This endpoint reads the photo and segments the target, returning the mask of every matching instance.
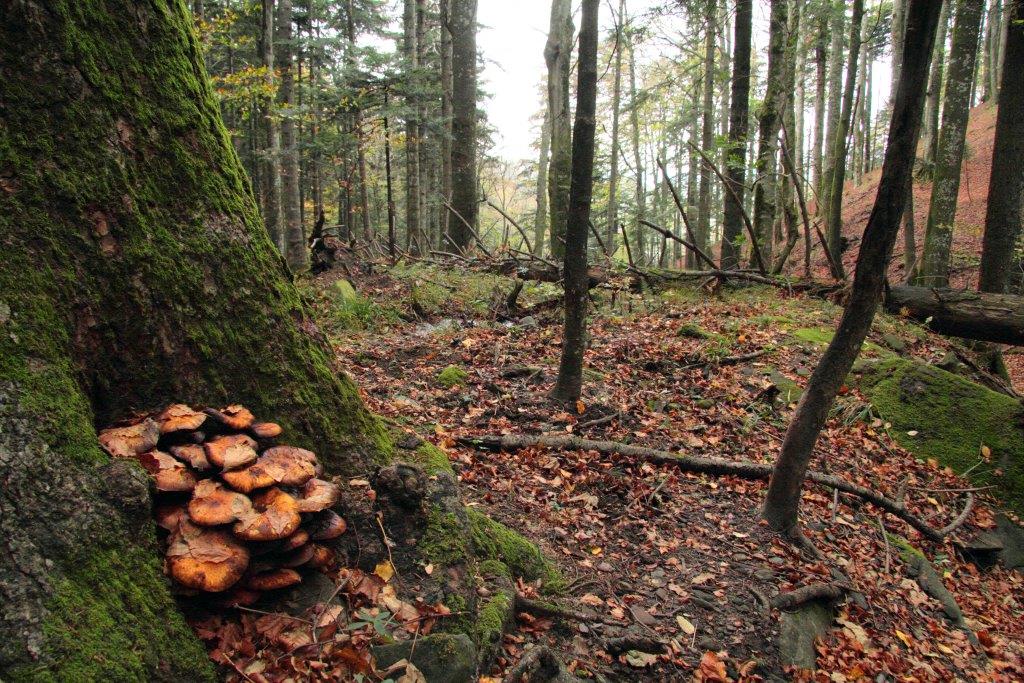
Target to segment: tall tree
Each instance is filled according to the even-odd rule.
[[[548,188],[550,223],[550,253],[560,260],[565,254],[565,235],[569,198],[572,151],[572,136],[569,97],[569,84],[574,28],[572,21],[571,0],[552,0],[549,31],[544,52],[547,69],[548,109],[551,129],[550,158],[548,177]]]
[[[477,0],[451,0],[450,30],[452,35],[453,75],[452,165],[453,193],[452,206],[461,217],[449,223],[454,242],[461,249],[465,249],[471,244],[472,236],[469,225],[476,229],[478,209],[477,174],[477,61],[476,32]]]
[[[96,426],[179,401],[218,406],[237,401],[281,424],[292,443],[315,446],[328,471],[356,475],[387,459],[387,434],[365,409],[351,380],[333,371],[331,348],[301,327],[309,315],[267,235],[206,75],[187,4],[114,0],[52,0],[45,4],[0,2],[1,129],[0,164],[4,257],[0,263],[0,297],[13,313],[0,324],[0,480],[0,578],[0,676],[6,680],[109,681],[215,681],[206,653],[178,612],[156,558],[149,489],[134,465],[112,460],[98,448]]]
[[[832,145],[841,112],[842,77],[843,73],[843,34],[846,17],[846,3],[841,0],[827,0],[830,36],[828,75],[827,74],[829,93],[827,111],[828,115],[824,147],[823,171],[818,188],[818,197],[817,214],[825,218],[828,214],[828,202],[831,191],[831,174],[834,163],[832,156],[834,149]]]
[[[907,33],[903,54],[903,67],[893,109],[888,141],[876,199],[864,233],[858,258],[852,291],[836,333],[810,379],[787,431],[781,452],[774,468],[762,514],[775,530],[792,537],[799,537],[798,516],[801,489],[816,441],[842,384],[853,365],[872,323],[884,285],[887,267],[898,232],[918,140],[930,53],[933,47],[940,8],[931,0],[908,0]]]
[[[714,122],[715,68],[715,58],[718,11],[717,0],[705,0],[704,25],[705,30],[704,53],[704,72],[702,112],[702,127],[701,149],[711,159],[715,159],[715,126]],[[706,253],[709,241],[711,226],[711,195],[712,171],[707,164],[701,164],[700,182],[698,198],[698,219],[695,237],[699,248]]]
[[[938,136],[938,129],[941,106],[941,98],[946,58],[946,46],[949,17],[954,0],[942,0],[942,8],[940,16],[939,31],[934,48],[928,83],[928,90],[925,108],[922,135],[922,146],[924,150],[924,161],[927,168],[931,167],[934,162]]]
[[[298,272],[306,269],[309,262],[301,211],[299,151],[299,143],[296,118],[297,110],[296,99],[292,0],[278,0],[277,10],[275,55],[280,75],[280,83],[278,100],[282,115],[281,130],[281,148],[282,210],[287,261],[292,270]]]
[[[828,32],[828,12],[821,12],[818,18],[818,24],[815,36],[815,67],[816,77],[815,102],[814,109],[815,113],[811,159],[812,173],[812,186],[820,192],[823,186],[824,154],[828,54],[827,44]]]
[[[359,216],[361,220],[362,238],[368,241],[374,237],[369,208],[369,199],[368,195],[366,154],[363,136],[363,111],[362,104],[358,102],[352,106],[351,121],[352,134],[356,160],[356,179],[358,186]],[[346,55],[350,73],[354,73],[357,65],[356,58],[357,45],[355,0],[346,0]]]
[[[419,189],[421,176],[419,149],[418,95],[419,67],[419,52],[417,44],[417,0],[404,0],[402,52],[406,69],[405,86],[406,90],[405,145],[405,162],[406,178],[405,187],[406,247],[414,254],[419,254],[423,245],[420,193]]]
[[[536,200],[536,210],[534,218],[534,236],[533,251],[535,255],[540,256],[544,254],[545,235],[549,216],[548,205],[547,185],[551,135],[549,116],[549,112],[545,106],[544,116],[541,130],[540,153],[538,165]]]
[[[991,177],[999,181],[990,182],[980,267],[979,289],[984,292],[1002,293],[1007,289],[1014,260],[1021,253],[1017,247],[1024,224],[1024,166],[1021,162],[1024,157],[1024,80],[1021,76],[1024,71],[1024,3],[1019,0],[1007,0],[1009,4],[1005,49],[1001,74],[1001,86],[998,92],[999,103],[994,138]]]
[[[783,92],[788,14],[788,4],[786,0],[772,0],[770,13],[768,70],[765,96],[758,114],[758,149],[755,167],[758,180],[754,190],[754,212],[753,219],[755,235],[766,265],[770,265],[774,238],[774,226],[777,210],[777,165],[778,139],[785,96]],[[752,266],[757,264],[753,254],[751,260]]]
[[[945,287],[949,282],[949,263],[965,142],[971,102],[971,96],[984,0],[957,0],[942,114],[942,120],[932,177],[933,185],[924,246],[917,283],[924,286]]]
[[[636,62],[635,46],[633,42],[633,36],[630,32],[626,37],[629,53],[630,103],[630,120],[635,181],[634,185],[635,209],[635,219],[636,252],[639,262],[645,262],[645,233],[639,222],[647,217],[644,163],[641,144],[640,105],[639,91],[637,85]]]
[[[588,293],[587,248],[591,210],[596,122],[598,22],[599,0],[583,0],[579,41],[577,99],[572,149],[572,173],[563,275],[565,284],[565,320],[563,332],[563,345],[558,376],[550,396],[556,400],[567,402],[579,401],[582,389],[583,356],[586,344],[586,317]]]
[[[287,254],[282,226],[282,212],[281,141],[280,128],[273,98],[268,97],[264,112],[266,140],[263,152],[264,157],[263,180],[263,216],[271,240],[282,255]],[[276,67],[274,56],[274,18],[275,4],[274,0],[262,0],[261,9],[261,60],[264,70],[264,81],[268,92],[273,92],[276,87],[275,79]]]
[[[618,222],[618,197],[621,107],[622,77],[622,53],[624,38],[625,0],[620,0],[615,23],[614,66],[612,100],[612,126],[610,148],[609,195],[607,213],[606,248],[614,254]]]
[[[439,7],[440,20],[441,96],[441,123],[443,131],[441,137],[441,161],[442,167],[441,190],[444,201],[451,203],[453,190],[452,165],[452,118],[453,110],[452,37],[449,24],[451,14],[450,9],[450,0],[440,0]],[[441,236],[449,234],[452,216],[446,208],[442,212],[439,228]],[[445,242],[442,237],[442,248],[447,249]]]
[[[743,232],[743,199],[745,191],[745,163],[749,117],[750,73],[751,63],[752,21],[752,0],[737,0],[735,15],[728,142],[726,154],[727,178],[732,190],[724,192],[723,235],[721,253],[721,267],[726,270],[735,269],[740,263],[739,240]]]
[[[861,27],[864,11],[864,0],[854,0],[849,40],[849,47],[845,87],[843,93],[842,108],[834,139],[830,141],[833,149],[831,156],[833,162],[829,179],[831,185],[828,206],[827,236],[830,251],[834,258],[835,275],[840,278],[844,277],[842,261],[842,203],[848,156],[848,142],[851,120],[853,111],[858,61],[861,42]]]

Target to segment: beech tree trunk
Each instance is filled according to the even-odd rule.
[[[577,101],[573,136],[572,177],[564,265],[565,299],[565,317],[562,352],[557,380],[551,394],[554,399],[566,402],[575,402],[581,397],[583,360],[586,343],[586,316],[588,293],[587,247],[591,209],[596,123],[598,19],[599,0],[583,0],[579,43]]]
[[[922,145],[924,152],[924,162],[929,169],[934,162],[937,144],[939,119],[941,106],[941,95],[944,78],[945,60],[946,54],[945,49],[950,14],[953,0],[942,0],[942,12],[940,16],[939,31],[934,48],[929,79],[922,134]]]
[[[740,262],[739,240],[743,232],[743,199],[745,192],[745,161],[748,129],[752,26],[752,0],[738,0],[735,15],[733,65],[729,122],[729,144],[726,157],[726,174],[733,191],[724,193],[723,238],[721,252],[721,269],[726,270],[736,269]]]
[[[839,278],[845,277],[842,261],[842,222],[843,188],[845,183],[848,157],[848,141],[853,107],[861,38],[861,24],[863,20],[864,8],[864,0],[854,0],[849,40],[850,44],[848,56],[846,84],[843,95],[842,108],[834,139],[829,142],[834,147],[831,156],[833,163],[830,175],[831,190],[828,205],[828,218],[827,233],[829,248],[834,257],[835,275]]]
[[[788,18],[787,0],[772,0],[770,16],[768,72],[765,98],[758,116],[759,132],[757,160],[755,166],[758,182],[754,191],[754,211],[753,220],[755,236],[766,266],[771,265],[774,237],[774,226],[777,210],[777,167],[778,139],[785,96],[783,92],[784,77],[786,33]],[[756,259],[752,254],[750,262],[752,267],[756,267]]]
[[[565,235],[569,198],[572,151],[572,138],[569,97],[569,82],[574,31],[570,0],[552,0],[549,33],[545,48],[545,58],[547,69],[548,108],[551,128],[551,156],[548,174],[548,200],[550,219],[550,252],[558,261],[565,255]]]
[[[961,172],[971,100],[971,96],[983,4],[983,0],[957,0],[952,41],[942,114],[942,123],[938,139],[932,175],[933,186],[923,252],[916,283],[922,286],[945,287],[949,285],[949,267]]]
[[[214,681],[204,650],[179,615],[157,560],[147,481],[133,464],[111,461],[97,446],[96,429],[140,410],[156,409],[177,401],[218,406],[241,401],[259,415],[281,423],[290,442],[315,449],[327,467],[343,476],[366,472],[388,457],[389,441],[381,426],[365,409],[352,382],[332,371],[332,352],[312,324],[279,254],[269,239],[205,73],[189,9],[183,1],[139,3],[126,0],[52,0],[44,4],[0,2],[0,163],[0,232],[4,237],[4,257],[0,263],[0,496],[0,676],[6,680],[117,681]]]
[[[890,288],[886,295],[885,306],[891,313],[905,315],[928,324],[930,328],[942,334],[982,341],[1024,346],[1024,297],[1003,294],[921,287],[900,286]]]
[[[828,203],[831,191],[831,175],[834,164],[832,140],[834,140],[841,112],[841,97],[843,82],[843,34],[846,16],[846,3],[840,0],[829,3],[830,40],[828,74],[828,82],[829,86],[827,132],[824,141],[824,152],[823,173],[818,189],[819,202],[817,208],[818,216],[828,217]]]
[[[452,173],[453,181],[453,193],[452,206],[463,219],[448,220],[455,244],[464,251],[470,245],[473,238],[467,224],[476,230],[478,210],[476,137],[477,133],[477,64],[476,31],[477,0],[451,0],[450,30],[452,35],[453,73]]]
[[[907,35],[903,55],[903,68],[895,100],[887,147],[876,200],[865,230],[858,258],[851,296],[835,334],[809,381],[788,430],[771,478],[762,514],[773,528],[785,534],[797,534],[800,494],[815,444],[845,377],[850,371],[871,326],[885,282],[886,271],[898,232],[918,140],[925,93],[925,78],[934,41],[940,8],[931,0],[909,0],[907,12]]]
[[[550,146],[550,126],[549,113],[546,108],[542,126],[541,135],[540,154],[538,168],[536,199],[536,211],[534,221],[534,234],[533,253],[538,256],[544,256],[545,234],[547,230],[548,217],[548,204],[547,187]]]
[[[300,176],[297,123],[295,117],[295,93],[292,0],[278,0],[276,27],[276,58],[280,74],[279,103],[283,110],[281,126],[281,163],[283,228],[287,262],[293,272],[301,272],[309,266],[309,260],[302,219],[300,188]]]
[[[1003,293],[1008,287],[1015,256],[1020,259],[1018,247],[1024,223],[1024,122],[1024,78],[1020,78],[1024,70],[1024,3],[1017,0],[1009,10],[1002,78],[998,96],[1000,105],[997,115],[991,173],[999,181],[990,183],[980,268],[979,289],[984,292]]]

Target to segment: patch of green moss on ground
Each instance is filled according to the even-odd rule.
[[[464,385],[468,378],[468,373],[463,369],[453,365],[449,365],[439,372],[436,378],[437,383],[446,388],[451,388]]]
[[[132,548],[118,552],[111,550],[89,550],[65,578],[55,581],[47,619],[42,627],[47,638],[46,654],[52,665],[44,667],[25,666],[12,673],[12,680],[39,681],[151,681],[156,671],[192,672],[192,680],[215,680],[212,668],[203,649],[195,638],[168,594],[156,557],[145,549]]]
[[[696,339],[707,339],[711,335],[699,325],[692,322],[686,322],[681,325],[676,332],[676,336],[680,337]]]
[[[892,359],[864,365],[860,383],[865,394],[881,417],[892,425],[892,433],[901,445],[923,458],[932,458],[958,472],[970,471],[970,479],[978,485],[995,485],[1003,500],[1019,512],[1024,512],[1024,408],[1021,401],[993,391],[939,368],[904,359]],[[991,451],[990,461],[982,463],[981,446],[987,446]]]
[[[505,564],[513,575],[531,581],[541,579],[545,591],[550,592],[558,591],[564,586],[565,582],[559,571],[543,555],[536,545],[504,525],[477,511],[470,509],[468,513],[472,532],[472,546],[476,556],[482,560],[497,560]]]
[[[800,341],[823,346],[827,345],[832,341],[835,331],[831,328],[814,327],[816,328],[801,328],[790,332],[790,336]],[[874,355],[891,356],[892,352],[870,341],[865,341],[863,347],[863,351],[868,354]]]

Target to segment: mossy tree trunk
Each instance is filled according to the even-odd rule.
[[[477,61],[476,32],[477,0],[451,0],[449,26],[452,35],[453,67],[453,85],[452,158],[453,189],[452,206],[463,219],[454,221],[451,230],[456,248],[467,250],[473,241],[472,230],[477,228],[479,199],[477,188]]]
[[[552,0],[549,32],[544,52],[547,69],[547,99],[550,130],[550,159],[548,175],[549,235],[550,253],[559,261],[565,252],[565,233],[568,209],[572,153],[571,146],[572,140],[569,83],[574,30],[570,0]]]
[[[333,372],[329,350],[305,310],[287,270],[261,224],[252,191],[232,147],[207,80],[188,8],[183,0],[56,0],[46,3],[0,2],[0,230],[5,258],[0,263],[0,517],[0,603],[0,676],[8,680],[190,680],[211,678],[204,653],[178,615],[155,557],[145,478],[133,465],[110,462],[96,445],[96,428],[133,412],[180,401],[203,405],[238,401],[284,426],[289,441],[314,448],[335,473],[364,473],[389,456],[389,440],[348,379]]]

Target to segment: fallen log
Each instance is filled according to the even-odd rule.
[[[886,295],[885,306],[890,313],[905,315],[914,319],[926,322],[931,329],[942,334],[982,341],[1024,346],[1024,296],[983,293],[966,290],[941,289],[907,286],[890,287]]]
[[[463,445],[493,450],[510,450],[534,447],[596,451],[601,453],[622,455],[642,459],[656,464],[674,466],[684,471],[716,475],[731,475],[750,480],[768,480],[772,471],[772,465],[743,461],[735,461],[712,457],[685,455],[618,442],[589,440],[573,436],[549,435],[483,435],[472,437],[460,437],[457,441]],[[889,498],[879,493],[836,476],[813,471],[807,473],[807,478],[815,483],[859,497],[904,521],[930,540],[939,542],[960,524],[955,523],[943,529],[937,529],[908,510],[901,502]],[[973,497],[969,497],[968,505],[973,506]]]

